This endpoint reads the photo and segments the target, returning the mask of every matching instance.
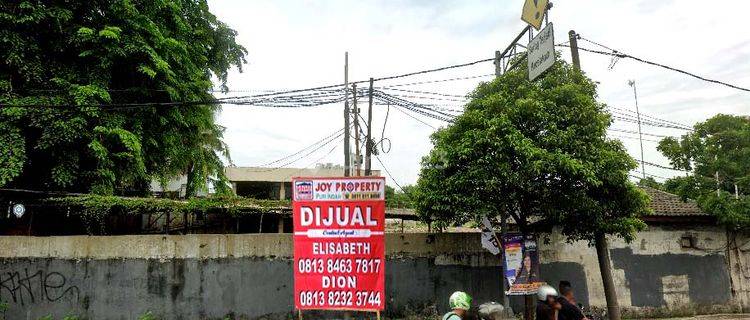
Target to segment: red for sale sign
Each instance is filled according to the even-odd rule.
[[[293,178],[294,257],[294,281],[295,305],[298,310],[315,309],[338,310],[383,310],[385,303],[384,281],[385,269],[385,246],[384,239],[385,205],[384,197],[385,181],[383,177],[347,177],[343,178]]]

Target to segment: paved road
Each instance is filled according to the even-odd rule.
[[[669,320],[750,320],[750,314],[721,314],[717,315],[703,315],[690,317],[672,318],[667,319]]]

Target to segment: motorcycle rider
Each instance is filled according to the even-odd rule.
[[[557,320],[557,314],[560,309],[560,304],[556,301],[557,296],[557,292],[554,288],[546,284],[539,287],[537,294],[538,300],[536,308],[536,320]]]
[[[449,305],[452,310],[444,315],[442,319],[445,320],[460,320],[464,318],[467,312],[470,308],[472,299],[467,293],[460,291],[456,291],[450,296],[449,301]]]
[[[561,308],[558,315],[559,320],[587,320],[581,309],[576,305],[576,302],[572,287],[569,281],[560,281],[559,287],[560,293],[560,297],[557,298],[557,302],[560,304]]]

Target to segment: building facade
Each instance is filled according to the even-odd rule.
[[[226,175],[231,184],[234,191],[238,196],[260,199],[288,200],[291,199],[291,182],[293,177],[339,177],[344,176],[344,169],[341,165],[323,164],[319,164],[314,168],[276,168],[254,167],[227,167],[225,170]],[[380,176],[380,170],[372,170],[372,176]]]

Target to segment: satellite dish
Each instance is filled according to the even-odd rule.
[[[25,213],[25,207],[24,205],[19,203],[20,204],[14,204],[12,207],[12,212],[17,218],[21,218]]]

